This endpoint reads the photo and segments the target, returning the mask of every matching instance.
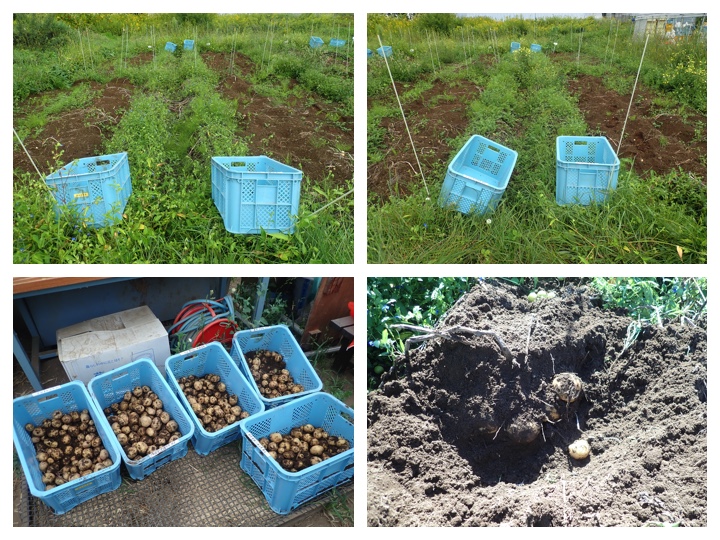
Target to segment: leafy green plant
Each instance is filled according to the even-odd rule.
[[[390,328],[392,324],[405,323],[428,327],[433,327],[460,296],[470,289],[476,282],[476,278],[386,278],[369,278],[367,287],[368,347],[368,389],[377,388],[381,374],[391,366],[395,357],[404,351],[404,342],[412,333]]]
[[[62,46],[68,42],[71,30],[69,26],[56,18],[55,14],[19,13],[13,14],[13,44],[16,46],[23,46],[28,48],[47,49],[54,49]]]
[[[605,308],[625,308],[631,316],[641,322],[660,325],[671,320],[689,321],[693,323],[705,318],[707,313],[707,278],[595,278],[590,285],[602,296]]]

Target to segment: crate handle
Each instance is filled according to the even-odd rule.
[[[199,356],[198,353],[193,353],[189,355],[184,357],[183,358],[183,362],[189,361],[194,359],[198,357]]]
[[[574,141],[574,145],[579,146],[587,146],[588,144],[588,142],[586,141]]]
[[[490,145],[487,145],[487,149],[489,149],[495,151],[496,153],[500,153],[502,151],[498,148]]]
[[[116,381],[120,379],[129,375],[129,372],[127,371],[114,375],[112,378],[112,381]]]
[[[232,167],[246,167],[247,165],[247,163],[243,161],[239,162],[231,162],[230,165]]]
[[[255,334],[250,335],[249,338],[257,341],[262,339],[265,335],[264,331],[263,333]]]
[[[38,402],[41,403],[52,400],[58,398],[59,394],[55,393],[56,394],[47,395],[42,397],[38,399]]]
[[[96,165],[101,166],[105,165],[109,165],[110,164],[110,160],[101,160],[103,161],[98,160],[97,162],[96,160]]]
[[[74,488],[74,491],[76,495],[83,495],[85,491],[86,492],[91,490],[94,486],[94,482],[92,481],[78,486]]]

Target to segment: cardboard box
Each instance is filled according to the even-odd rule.
[[[142,358],[147,358],[155,364],[163,375],[165,374],[165,361],[170,355],[168,333],[160,321],[147,306],[143,306],[90,320],[57,330],[57,342],[58,356],[63,367],[70,380],[78,380],[86,384],[94,377]]]

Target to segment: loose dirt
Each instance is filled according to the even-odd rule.
[[[239,129],[247,139],[253,155],[267,155],[289,165],[303,170],[304,177],[318,181],[330,175],[337,184],[344,185],[345,181],[353,178],[354,117],[344,115],[340,105],[327,102],[318,96],[311,94],[305,100],[291,95],[286,103],[260,95],[254,90],[250,81],[250,75],[256,72],[258,68],[250,59],[237,53],[233,60],[230,54],[216,53],[204,53],[201,58],[215,71],[224,74],[219,89],[224,97],[238,102]],[[289,87],[291,91],[298,83],[292,79]],[[234,65],[234,74],[230,74],[230,64]]]
[[[671,325],[643,328],[637,340],[625,346],[630,317],[601,309],[583,287],[565,286],[556,298],[530,303],[508,286],[487,281],[474,288],[448,312],[439,329],[461,326],[496,332],[513,354],[507,360],[492,337],[465,336],[458,341],[435,338],[410,352],[409,363],[401,362],[388,374],[380,390],[368,395],[368,526],[636,526],[658,525],[707,526],[707,357],[705,328]],[[560,400],[551,381],[560,373],[574,373],[583,381],[579,399],[571,404]],[[581,437],[591,444],[591,457],[578,461],[568,456],[568,445]]]
[[[690,115],[686,118],[676,115],[658,111],[653,102],[655,95],[648,90],[638,86],[618,156],[624,158],[634,158],[634,170],[641,175],[654,171],[661,175],[678,168],[691,172],[703,180],[707,180],[707,123],[705,118],[698,115]],[[569,82],[569,91],[578,98],[578,105],[584,116],[591,132],[597,131],[611,141],[613,148],[618,146],[631,95],[622,95],[605,87],[601,79],[595,76],[583,75]]]
[[[57,161],[62,165],[78,159],[102,154],[102,141],[108,134],[111,127],[117,124],[128,107],[136,87],[126,79],[115,79],[104,85],[93,81],[89,83],[92,91],[97,93],[91,104],[86,108],[67,111],[48,122],[38,134],[25,140],[24,144],[41,173],[46,175],[57,169]],[[34,167],[23,150],[18,147],[13,154],[13,168],[21,171],[36,174]],[[51,98],[62,92],[57,90],[43,93],[31,99],[24,108],[27,114],[35,110],[40,110],[43,99]]]
[[[481,92],[480,88],[468,81],[461,81],[451,84],[439,81],[431,89],[424,92],[416,99],[402,105],[413,136],[413,142],[425,176],[439,163],[448,163],[451,156],[450,140],[463,134],[468,124],[467,109],[468,102]],[[391,194],[406,195],[424,187],[413,149],[402,116],[382,119],[381,126],[387,131],[382,147],[387,149],[383,160],[368,167],[368,190],[385,199]],[[414,86],[409,84],[398,85],[398,92],[401,97]],[[368,108],[372,107],[372,102],[368,102]]]
[[[230,75],[230,54],[206,53],[201,56],[211,68],[223,74],[219,88],[224,97],[238,102],[238,132],[247,140],[252,155],[266,155],[303,171],[305,181],[309,178],[315,181],[330,177],[335,184],[342,185],[353,178],[354,118],[344,114],[340,106],[326,101],[313,94],[301,99],[291,95],[287,103],[279,103],[254,91],[248,77],[258,69],[248,57],[236,54],[234,59],[235,75]],[[23,142],[42,173],[47,175],[57,168],[55,157],[60,149],[64,152],[58,160],[61,166],[76,159],[102,154],[102,141],[110,134],[108,128],[118,123],[129,106],[131,96],[137,90],[127,79],[114,79],[104,86],[91,81],[91,88],[99,93],[90,106],[84,109],[68,111],[47,123],[39,134],[28,138]],[[20,147],[14,152],[13,165],[15,169],[36,174],[32,165]],[[42,99],[56,95],[61,91],[41,93],[22,108],[28,114],[41,108]],[[152,53],[144,53],[127,61],[132,66],[153,61]],[[298,83],[291,81],[290,88]]]

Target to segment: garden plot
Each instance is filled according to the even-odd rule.
[[[228,53],[203,53],[202,58],[212,69],[222,75],[219,90],[225,98],[238,101],[239,127],[242,133],[253,134],[248,143],[253,155],[267,155],[288,163],[300,165],[306,178],[320,180],[326,177],[335,178],[338,184],[344,186],[346,181],[353,177],[353,118],[345,114],[340,105],[328,102],[311,93],[301,99],[292,93],[285,99],[278,100],[259,94],[249,81],[250,75],[256,72],[258,67],[252,60],[241,54],[235,54],[234,58]],[[290,80],[289,93],[297,86],[297,81]],[[231,65],[235,74],[229,75]]]
[[[468,123],[467,103],[482,90],[476,85],[466,80],[453,83],[438,81],[418,97],[403,103],[403,109],[409,125],[419,160],[426,174],[440,163],[444,164],[452,158],[450,140],[463,135]],[[422,177],[418,168],[417,160],[401,115],[381,118],[382,140],[377,151],[383,154],[383,160],[368,165],[368,190],[384,198],[392,194],[404,195],[422,188]],[[397,85],[401,100],[414,88],[409,84]],[[372,100],[369,109],[380,101]],[[397,102],[391,102],[389,106],[397,108]]]
[[[707,526],[707,338],[705,328],[674,324],[643,328],[635,340],[627,338],[633,318],[600,309],[583,288],[565,287],[555,297],[530,303],[511,288],[486,282],[469,291],[446,315],[436,329],[445,330],[459,326],[496,332],[513,355],[508,359],[490,336],[468,336],[456,341],[434,338],[409,353],[409,361],[397,364],[398,372],[386,375],[380,390],[368,394],[368,526],[516,525],[521,526]],[[575,402],[564,402],[551,384],[560,373],[574,372],[582,382],[581,394]],[[588,440],[591,448],[590,458],[577,460],[569,457],[568,446],[577,439]]]
[[[619,157],[624,158],[634,158],[633,167],[638,174],[643,175],[651,171],[663,175],[679,167],[706,181],[707,177],[707,119],[697,114],[687,114],[685,117],[661,110],[655,104],[662,99],[652,92],[640,86],[631,109]],[[604,134],[616,147],[620,137],[629,102],[629,95],[622,95],[604,86],[601,78],[590,75],[581,75],[567,82],[570,93],[578,98],[578,105],[584,116],[590,131]]]
[[[61,165],[76,159],[102,154],[102,139],[109,136],[110,128],[116,126],[129,104],[136,87],[126,79],[113,79],[104,85],[94,82],[89,83],[89,90],[95,94],[89,105],[83,108],[65,111],[54,117],[43,127],[39,133],[31,136],[23,142],[41,172],[48,174],[54,170],[58,154],[62,151]],[[43,93],[29,100],[19,117],[24,118],[41,112],[44,108],[43,104],[45,100],[57,98],[63,91],[56,90]],[[19,170],[36,174],[34,167],[23,150],[18,147],[13,154],[13,166]],[[75,87],[88,83],[77,83]]]

